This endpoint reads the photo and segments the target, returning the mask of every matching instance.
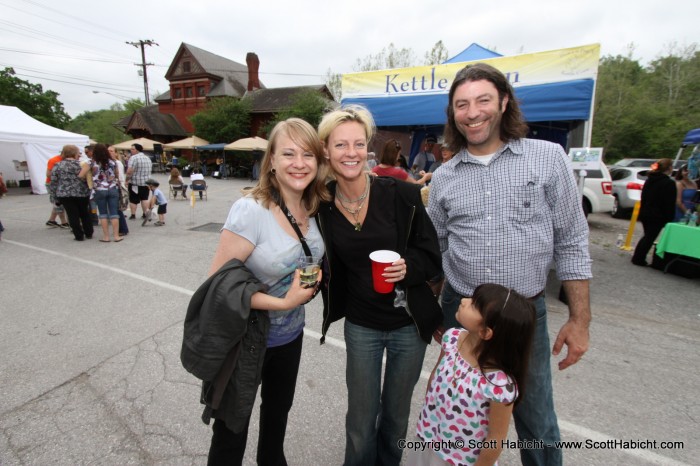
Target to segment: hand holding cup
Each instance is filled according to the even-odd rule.
[[[396,252],[387,250],[378,250],[370,253],[370,259],[372,263],[372,273],[374,290],[379,293],[390,293],[394,288],[394,283],[404,279],[406,272],[406,264],[404,259]]]

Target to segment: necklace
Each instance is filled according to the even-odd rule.
[[[355,221],[354,226],[355,231],[361,231],[362,225],[359,221],[359,216],[362,209],[364,205],[370,189],[370,180],[369,175],[366,175],[366,184],[365,189],[362,195],[356,200],[349,201],[342,193],[340,189],[337,189],[336,191],[338,195],[338,200],[342,208],[352,216]],[[360,202],[356,209],[351,208],[345,204],[346,202],[350,204]]]
[[[282,207],[281,205],[281,210],[285,213],[291,223],[294,224],[298,225],[301,229],[305,229],[305,226],[308,226],[308,216],[304,217],[304,222],[300,221],[299,222],[296,218],[286,206]]]
[[[337,193],[340,200],[345,202],[348,203],[357,203],[363,201],[367,196],[369,192],[369,175],[366,175],[367,181],[367,183],[365,189],[363,193],[359,198],[352,200],[348,199],[345,195],[343,195],[340,189],[337,189]]]

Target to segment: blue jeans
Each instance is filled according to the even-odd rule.
[[[353,324],[346,320],[344,329],[347,355],[346,382],[348,393],[348,410],[346,416],[346,440],[345,465],[400,465],[402,451],[396,443],[406,437],[411,401],[414,387],[419,379],[427,344],[421,339],[415,326],[411,325],[391,331],[374,330]],[[386,364],[383,387],[381,386],[382,372],[382,359],[386,348]]]
[[[535,439],[543,441],[545,445],[552,445],[561,439],[553,403],[553,394],[550,361],[550,353],[551,349],[548,332],[545,299],[542,295],[534,301],[537,319],[523,398],[515,409],[513,414],[516,430],[520,440]],[[552,447],[543,449],[520,450],[522,466],[538,465],[562,465],[562,451]],[[441,297],[445,328],[460,327],[455,318],[462,296],[453,289],[449,284],[445,283]]]
[[[116,187],[105,190],[95,190],[94,195],[94,200],[97,205],[99,212],[99,218],[102,219],[110,218],[110,219],[120,217],[118,216],[119,192]]]
[[[542,440],[545,445],[552,445],[544,449],[520,449],[521,461],[524,466],[537,465],[562,465],[562,450],[553,447],[554,443],[560,441],[560,433],[554,408],[550,358],[551,350],[548,332],[545,299],[542,295],[534,301],[537,318],[524,394],[520,403],[515,407],[513,415],[518,436],[520,440],[535,439]]]
[[[460,328],[462,327],[457,321],[455,316],[463,296],[458,293],[451,287],[447,281],[445,281],[440,300],[443,313],[443,324],[445,329],[454,328]]]

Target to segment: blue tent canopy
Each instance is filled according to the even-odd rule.
[[[587,78],[576,80],[515,87],[515,92],[527,122],[548,122],[582,120],[589,120],[591,116],[591,106],[594,95],[595,80]],[[446,117],[446,108],[449,96],[445,93],[401,96],[396,95],[368,97],[346,98],[342,99],[343,104],[361,104],[370,110],[378,126],[415,126],[444,125]],[[461,53],[449,59],[444,63],[456,63],[501,57],[501,55],[474,43]]]
[[[458,54],[446,60],[444,63],[455,63],[479,60],[490,58],[500,57],[503,55],[485,48],[473,42],[470,46]]]
[[[591,103],[595,81],[588,79],[581,80],[515,88],[516,96],[520,102],[525,119],[529,122],[551,121],[586,120],[590,119]],[[343,104],[360,104],[369,109],[378,126],[444,125],[446,118],[447,94],[436,94],[373,98],[351,98],[343,99]]]
[[[687,145],[700,144],[700,128],[695,128],[697,129],[690,130],[686,135],[682,143],[683,145]]]

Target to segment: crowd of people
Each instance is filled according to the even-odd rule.
[[[143,224],[151,220],[151,212],[157,207],[157,219],[154,226],[164,226],[167,209],[167,198],[159,188],[159,182],[152,178],[152,163],[140,144],[132,144],[129,155],[123,156],[114,147],[101,144],[93,144],[84,147],[85,160],[81,161],[81,151],[76,145],[65,145],[60,153],[48,160],[46,173],[46,183],[51,209],[46,225],[53,228],[70,229],[76,242],[92,238],[96,226],[101,228],[100,242],[121,242],[129,232],[125,209],[130,211],[129,220],[134,220],[140,205]],[[173,166],[169,179],[180,187],[179,191],[185,199],[187,187],[178,169]],[[192,176],[192,180],[204,180],[198,169]],[[192,186],[200,193],[200,200],[206,185]]]

